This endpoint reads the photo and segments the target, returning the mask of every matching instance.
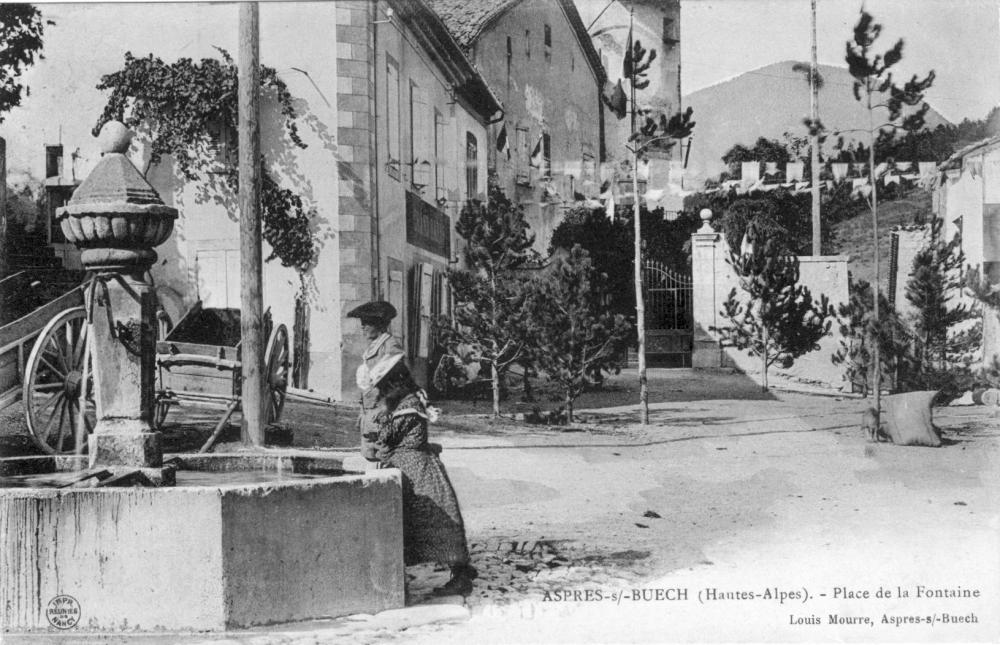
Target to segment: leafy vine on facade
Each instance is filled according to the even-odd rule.
[[[217,47],[222,60],[207,57],[197,62],[187,57],[170,64],[151,54],[139,59],[127,51],[123,68],[102,78],[96,89],[110,91],[109,99],[94,129],[95,136],[107,121],[117,119],[149,139],[150,155],[145,171],[169,154],[182,177],[193,182],[219,169],[219,139],[229,139],[233,153],[222,161],[225,186],[235,194],[238,189],[236,134],[238,114],[238,81],[236,64],[226,50]],[[312,210],[306,208],[300,195],[290,189],[281,187],[267,171],[263,156],[261,162],[261,200],[263,237],[273,250],[267,261],[277,258],[285,266],[304,272],[313,265],[317,251],[311,231]],[[261,65],[260,88],[272,95],[280,106],[285,132],[296,147],[305,148],[296,123],[297,115],[289,91],[274,69]]]

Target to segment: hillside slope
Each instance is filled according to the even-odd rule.
[[[785,132],[803,136],[806,132],[802,120],[810,113],[810,92],[802,74],[791,70],[796,61],[788,60],[748,72],[727,81],[694,92],[684,98],[684,105],[693,108],[696,123],[688,166],[693,175],[702,179],[718,175],[724,168],[720,158],[732,146],[740,143],[750,146],[760,137],[782,140]],[[846,68],[820,65],[820,72],[824,80],[819,99],[820,118],[831,131],[867,127],[868,116],[861,104],[854,99],[852,88],[853,80]],[[927,114],[927,126],[932,128],[949,122],[932,108]],[[859,135],[844,135],[847,141]]]
[[[871,214],[869,210],[865,210],[855,217],[845,220],[834,225],[835,253],[850,256],[849,268],[853,281],[862,280],[871,282],[874,274],[872,252],[873,242],[872,235]],[[891,229],[896,225],[912,224],[918,216],[929,218],[931,211],[931,193],[923,190],[915,190],[905,198],[880,204],[878,209],[879,221],[880,282],[883,289],[888,289],[891,245]]]

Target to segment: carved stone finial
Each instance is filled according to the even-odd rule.
[[[129,148],[133,134],[124,124],[119,121],[113,120],[104,124],[98,136],[98,143],[103,154],[114,153],[118,153],[125,154]]]
[[[703,223],[701,227],[698,231],[698,233],[716,233],[710,222],[712,218],[713,214],[711,210],[707,208],[705,208],[700,211],[700,217]]]

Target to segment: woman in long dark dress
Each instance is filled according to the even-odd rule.
[[[417,385],[398,354],[386,358],[371,370],[371,381],[378,389],[381,406],[375,418],[377,429],[376,443],[378,460],[385,466],[398,468],[403,474],[404,562],[407,566],[424,562],[435,562],[451,566],[452,577],[445,585],[435,590],[439,594],[469,595],[476,572],[470,564],[464,526],[456,495],[441,461],[428,443],[428,422],[434,411],[428,411],[426,395]]]

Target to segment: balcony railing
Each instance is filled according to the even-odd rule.
[[[450,257],[450,228],[451,222],[448,216],[433,205],[425,201],[416,193],[406,191],[406,234],[408,243],[446,258]]]

